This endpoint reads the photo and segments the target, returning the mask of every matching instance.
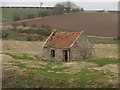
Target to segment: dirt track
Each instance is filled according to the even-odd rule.
[[[82,31],[82,30],[88,34],[92,35],[107,36],[117,36],[118,34],[118,14],[116,13],[72,13],[70,14],[60,15],[56,16],[52,16],[41,18],[34,19],[22,21],[16,22],[14,22],[18,25],[22,25],[24,21],[25,22],[27,26],[38,25],[38,26],[42,24],[51,26],[53,28],[69,31]],[[12,23],[7,23],[10,24]]]

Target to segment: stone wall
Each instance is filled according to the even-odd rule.
[[[44,51],[42,53],[42,57],[46,60],[50,60],[63,61],[63,50],[66,50],[64,49],[59,49],[48,47],[46,48],[45,48],[41,51]],[[55,57],[53,59],[51,56],[51,49],[55,50]]]
[[[63,50],[67,50],[68,52],[68,61],[76,60],[80,60],[80,59],[88,57],[87,58],[93,57],[95,53],[94,47],[89,41],[87,37],[84,33],[81,33],[81,34],[73,44],[70,48],[71,49],[61,49],[50,47],[43,48],[42,53],[42,57],[47,60],[52,60],[63,61]],[[51,49],[55,50],[55,57],[53,58],[51,58]],[[87,57],[84,57],[85,56]]]
[[[71,60],[79,60],[83,58],[83,56],[85,56],[85,54],[84,53],[86,53],[86,56],[87,58],[93,57],[95,53],[94,46],[89,41],[87,37],[86,34],[83,33],[82,32],[78,39],[73,43],[73,45],[71,46],[71,48],[70,48],[70,58]],[[84,54],[84,55],[83,54]]]

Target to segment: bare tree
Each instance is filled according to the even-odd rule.
[[[66,12],[70,12],[72,10],[77,8],[75,7],[79,7],[77,6],[72,2],[68,1],[69,2],[63,2],[64,7],[66,8]]]
[[[54,14],[63,14],[64,13],[64,9],[65,9],[64,5],[60,3],[58,3],[54,6],[53,13]]]
[[[81,11],[84,11],[83,7],[82,6]]]
[[[68,13],[71,12],[72,10],[78,11],[78,6],[75,5],[74,3],[69,1],[68,2],[57,3],[54,7],[54,11],[57,12],[58,14],[60,13],[60,14],[64,12],[67,12]],[[58,12],[59,12],[59,13]]]
[[[42,7],[43,3],[44,2],[40,2],[40,7]]]

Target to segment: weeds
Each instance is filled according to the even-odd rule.
[[[88,37],[88,38],[90,41],[91,42],[95,44],[118,44],[118,40],[114,40],[114,38],[110,38],[104,37],[104,38],[96,36],[97,37]]]
[[[35,56],[24,53],[20,54],[16,53],[4,53],[7,55],[11,56],[13,59],[18,60],[31,60],[35,58],[33,57]]]
[[[98,66],[103,66],[109,64],[117,64],[118,63],[118,59],[116,58],[94,58],[85,60],[84,61],[88,62],[92,62],[98,64]]]
[[[20,68],[20,70],[18,73],[16,69],[16,71],[11,71],[9,70],[10,74],[9,72],[10,79],[9,77],[6,81],[6,78],[3,78],[3,82],[6,82],[4,83],[3,84],[3,88],[9,87],[16,88],[22,88],[20,87],[27,88],[34,88],[38,87],[51,88],[79,88],[77,87],[84,88],[96,88],[103,87],[101,88],[112,87],[117,87],[115,83],[111,82],[110,84],[109,80],[115,80],[117,79],[117,75],[109,71],[101,71],[93,69],[90,69],[85,67],[82,69],[77,73],[67,73],[64,71],[68,69],[73,67],[75,66],[68,67],[70,66],[64,66],[63,63],[65,62],[48,61],[44,61],[40,60],[41,58],[36,55],[20,54],[7,53],[5,54],[9,55],[15,59],[10,63],[12,63],[12,67],[16,67],[16,66]],[[117,59],[111,58],[96,58],[92,59],[86,60],[86,62],[92,62],[96,63],[101,66],[108,64],[110,64],[117,63]],[[32,65],[37,66],[35,67],[28,67],[29,63],[31,65],[31,63],[30,63],[34,58],[35,61],[38,60],[38,62],[43,62],[47,64],[37,63],[32,63]],[[20,75],[21,70],[25,70],[24,74]],[[26,60],[28,61],[23,62],[23,60]],[[29,60],[26,59],[31,59]],[[7,70],[6,73],[8,72]]]

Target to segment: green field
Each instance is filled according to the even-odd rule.
[[[88,39],[89,39],[91,43],[96,44],[118,44],[118,40],[116,39],[114,38],[116,37],[106,37],[94,36],[93,37],[89,36]]]
[[[92,62],[98,64],[98,66],[103,66],[109,64],[114,64],[118,63],[118,59],[116,58],[94,58],[85,60],[87,62]]]
[[[38,7],[38,9],[32,8],[21,8],[23,9],[19,8],[2,8],[2,21],[5,22],[13,21],[14,16],[19,16],[21,20],[27,19],[29,17],[27,16],[31,14],[35,17],[33,18],[38,17],[39,17],[39,13],[44,12],[44,11],[49,12],[48,10],[39,9]]]
[[[3,66],[6,67],[11,67],[11,69],[9,69],[9,72],[5,70],[4,72],[6,76],[6,78],[4,75],[3,82],[3,88],[79,88],[77,87],[84,88],[110,88],[117,87],[117,82],[114,81],[117,80],[117,74],[114,73],[108,70],[96,70],[89,67],[81,67],[81,65],[83,61],[79,61],[75,63],[71,66],[65,66],[68,64],[63,62],[50,61],[46,61],[42,60],[39,56],[27,54],[23,53],[24,54],[7,53],[3,53],[12,57],[12,58],[8,63],[4,63]],[[102,59],[102,58],[98,60],[101,60],[104,66],[110,64],[102,61],[105,60],[106,60],[112,64],[118,63],[113,61],[118,59],[110,59],[106,58]],[[76,67],[77,71],[76,73],[75,70],[72,73],[71,70]],[[99,67],[99,63],[97,63],[98,66],[96,67]],[[95,61],[93,60],[89,60],[93,62]],[[15,71],[14,69],[15,67]],[[113,82],[110,82],[111,81]]]

